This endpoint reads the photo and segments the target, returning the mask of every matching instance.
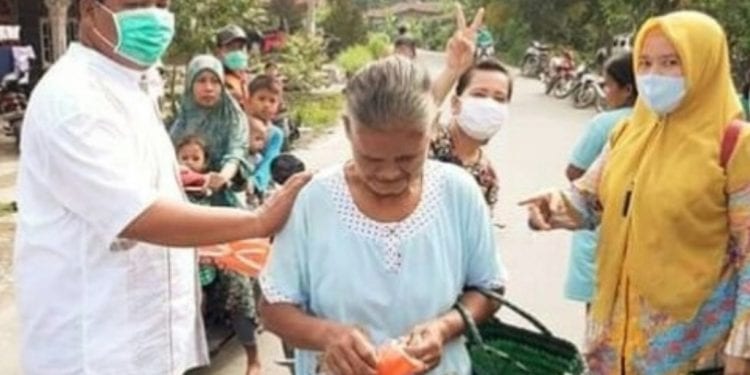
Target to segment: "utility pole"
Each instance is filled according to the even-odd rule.
[[[315,9],[317,5],[317,0],[307,0],[307,31],[310,36],[314,36],[316,34],[316,30]]]

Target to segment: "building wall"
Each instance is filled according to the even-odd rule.
[[[47,41],[50,37],[48,28],[43,28],[44,21],[47,17],[47,10],[43,0],[15,0],[17,9],[17,22],[21,27],[21,36],[22,42],[33,47],[38,58],[36,60],[32,69],[32,83],[36,81],[47,67],[42,60],[44,47],[43,40]],[[74,36],[77,40],[77,28],[73,26],[76,24],[78,18],[77,1],[72,1],[73,5],[69,11],[69,38]],[[43,35],[43,30],[47,30],[47,35]],[[48,61],[48,65],[52,61]]]
[[[9,24],[16,24],[16,17],[17,17],[15,0],[0,0],[0,25]]]
[[[41,51],[40,26],[39,21],[42,14],[46,15],[46,11],[44,7],[43,0],[17,0],[18,18],[17,22],[21,27],[21,37],[22,43],[32,46],[37,56],[41,56]],[[39,58],[34,61],[31,74],[31,81],[36,82],[41,75],[42,71],[42,65]]]

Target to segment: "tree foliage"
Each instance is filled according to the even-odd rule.
[[[171,8],[175,14],[176,28],[175,38],[169,52],[169,59],[173,61],[184,62],[195,54],[210,52],[214,45],[216,31],[229,24],[236,24],[246,29],[265,29],[269,24],[266,10],[260,5],[258,0],[173,0]]]
[[[726,30],[733,56],[733,61],[738,69],[746,69],[750,50],[750,7],[750,1],[742,0],[567,0],[563,1],[537,0],[470,0],[462,2],[469,8],[467,14],[483,6],[487,11],[485,22],[496,36],[499,51],[514,50],[516,54],[534,38],[558,45],[572,47],[581,52],[590,53],[609,43],[614,35],[635,32],[644,21],[650,17],[681,9],[691,9],[703,11],[717,18]]]
[[[326,60],[326,56],[324,50],[323,39],[319,36],[311,36],[304,33],[299,33],[289,37],[283,50],[278,58],[278,62],[282,63],[282,70],[288,81],[289,86],[295,88],[300,89],[306,92],[313,89],[317,88],[323,84],[324,80],[320,72],[322,67]]]
[[[367,35],[367,31],[361,9],[356,6],[352,0],[330,0],[328,4],[330,11],[324,20],[322,26],[327,33],[336,37],[340,40],[343,46],[347,47],[363,41]]]
[[[278,18],[285,19],[292,33],[301,29],[304,23],[306,14],[306,6],[295,0],[270,0],[267,7],[268,13]]]

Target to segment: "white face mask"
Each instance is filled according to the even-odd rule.
[[[460,112],[456,117],[457,123],[462,130],[470,137],[478,141],[486,141],[493,137],[501,128],[506,122],[509,116],[508,105],[497,101],[491,98],[469,97],[461,98],[461,108]]]

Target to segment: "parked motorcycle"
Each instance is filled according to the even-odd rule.
[[[551,50],[550,46],[541,43],[537,41],[533,41],[531,46],[527,48],[523,60],[521,67],[521,72],[523,76],[531,78],[538,77],[549,63],[549,55]]]
[[[564,51],[561,56],[553,57],[550,61],[547,71],[542,73],[542,81],[545,86],[545,94],[549,95],[555,91],[560,92],[566,88],[568,84],[575,76],[575,70],[576,68],[572,53],[569,51]]]
[[[601,112],[606,109],[606,95],[604,89],[604,79],[600,76],[594,73],[588,73],[583,76],[581,89],[578,90],[573,98],[574,107],[580,109],[586,108],[592,105],[596,106],[597,111]]]
[[[573,96],[578,92],[583,85],[583,77],[590,72],[588,65],[585,63],[580,63],[570,79],[559,81],[552,90],[552,95],[559,99],[564,99],[568,97]]]
[[[486,29],[482,29],[479,33],[477,37],[476,45],[477,45],[475,56],[475,61],[481,61],[481,60],[493,57],[495,53],[494,44],[494,40],[490,32]]]
[[[3,130],[6,135],[14,138],[17,149],[20,145],[22,123],[27,105],[27,97],[25,91],[15,76],[9,76],[0,81],[0,121],[5,123]]]
[[[486,45],[488,46],[477,46],[475,57],[475,61],[480,61],[488,58],[492,58],[495,54],[494,46],[490,45]]]

